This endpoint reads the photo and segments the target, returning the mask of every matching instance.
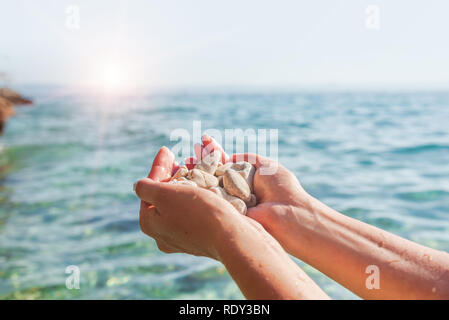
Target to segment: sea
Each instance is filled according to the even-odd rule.
[[[276,130],[276,153],[271,155],[295,174],[308,192],[341,213],[432,248],[449,252],[449,91],[409,90],[323,90],[277,89],[224,90],[207,89],[151,90],[130,94],[98,93],[45,86],[25,86],[21,92],[33,99],[34,105],[17,107],[17,114],[9,120],[0,142],[0,299],[243,299],[242,295],[224,267],[214,260],[182,254],[164,254],[158,250],[155,241],[142,233],[138,224],[139,201],[132,190],[133,182],[148,174],[153,158],[161,146],[174,147],[179,141],[173,139],[173,133],[182,130],[192,134],[193,141],[195,123],[201,123],[202,130],[213,129],[223,132],[227,129]],[[355,295],[314,268],[293,258],[333,299],[359,299]]]

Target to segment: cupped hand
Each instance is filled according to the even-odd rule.
[[[139,223],[143,232],[156,240],[158,248],[165,253],[181,252],[218,259],[216,247],[218,241],[222,241],[223,235],[226,230],[226,225],[236,217],[240,215],[231,204],[209,191],[198,187],[170,184],[166,183],[179,166],[175,163],[173,154],[168,148],[162,147],[155,158],[148,178],[137,181],[134,188],[137,195],[141,200]]]
[[[278,162],[268,158],[253,154],[238,154],[232,156],[232,161],[235,162],[244,160],[253,164],[256,168],[254,179],[254,192],[257,198],[257,206],[248,209],[247,216],[259,222],[269,233],[281,243],[287,251],[296,244],[295,237],[292,233],[296,225],[301,222],[297,220],[297,213],[299,209],[310,213],[314,198],[309,195],[302,187],[295,175]]]
[[[252,154],[242,154],[229,157],[215,140],[208,136],[203,136],[201,145],[197,144],[195,148],[196,158],[185,159],[190,170],[196,162],[209,153],[215,150],[222,152],[222,161],[247,161],[253,164],[256,168],[254,180],[254,190],[258,203],[256,207],[249,208],[247,214],[250,219],[241,216],[230,203],[211,192],[201,188],[184,185],[173,185],[166,183],[179,167],[175,161],[173,153],[166,147],[161,148],[154,160],[152,168],[147,179],[140,180],[135,186],[136,193],[141,200],[140,217],[140,225],[143,232],[155,239],[159,249],[166,253],[181,252],[210,257],[219,260],[216,250],[218,241],[221,245],[226,226],[238,220],[240,224],[250,224],[254,227],[260,224],[270,233],[289,251],[289,240],[295,238],[291,236],[292,230],[291,226],[296,224],[295,210],[307,210],[308,204],[312,199],[304,190],[293,174],[276,161],[260,156]]]
[[[257,200],[257,206],[248,209],[247,216],[258,222],[277,240],[281,243],[285,250],[292,252],[298,245],[297,241],[298,236],[296,227],[302,223],[298,220],[301,213],[310,214],[313,210],[313,206],[316,200],[305,191],[294,174],[276,161],[256,154],[235,154],[229,157],[221,146],[211,137],[206,135],[202,137],[203,145],[195,144],[195,151],[198,159],[214,150],[219,150],[222,154],[222,159],[223,163],[230,161],[235,162],[246,161],[255,166],[256,170],[254,178],[254,190]],[[197,161],[192,158],[191,162]]]

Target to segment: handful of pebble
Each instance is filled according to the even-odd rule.
[[[253,183],[255,171],[255,167],[248,162],[243,161],[234,163],[230,162],[225,163],[221,163],[221,152],[216,150],[203,158],[200,163],[197,163],[193,169],[189,170],[185,165],[181,166],[168,183],[175,184],[181,184],[201,187],[210,190],[229,202],[242,214],[246,214],[247,209],[256,205],[257,200],[254,194]]]

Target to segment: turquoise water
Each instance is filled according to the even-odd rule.
[[[166,255],[159,252],[153,240],[141,234],[138,223],[138,201],[132,191],[133,182],[147,174],[154,156],[161,145],[173,146],[169,135],[176,127],[191,130],[193,120],[202,120],[202,128],[279,128],[279,160],[296,174],[306,190],[329,205],[346,214],[434,248],[449,251],[449,93],[426,92],[420,93],[317,92],[301,93],[242,93],[238,94],[182,93],[150,94],[118,98],[73,94],[63,94],[47,89],[29,89],[36,102],[35,107],[19,109],[17,116],[11,119],[1,140],[0,165],[0,299],[99,298],[139,299],[206,298],[242,298],[241,294],[221,265],[211,260],[180,254]],[[355,298],[352,294],[317,271],[297,261],[333,298]],[[80,290],[67,290],[65,268],[69,265],[78,265],[81,273]]]

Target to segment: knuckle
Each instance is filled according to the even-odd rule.
[[[143,179],[139,180],[135,183],[135,192],[138,197],[142,196],[141,195],[141,192],[143,184],[142,180]]]

